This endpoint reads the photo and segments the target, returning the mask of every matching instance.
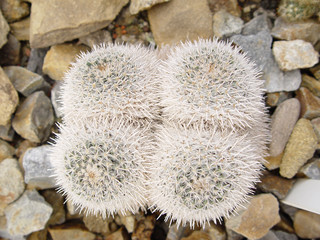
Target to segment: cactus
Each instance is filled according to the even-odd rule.
[[[288,21],[293,21],[304,20],[310,18],[320,10],[320,1],[318,0],[282,0],[279,5],[278,12],[278,14]]]

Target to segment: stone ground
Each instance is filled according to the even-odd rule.
[[[319,62],[320,37],[319,2],[311,0],[301,0],[293,1],[300,14],[291,14],[285,10],[291,8],[287,0],[201,0],[197,1],[189,0],[93,0],[39,1],[1,0],[0,5],[0,166],[0,238],[5,239],[54,239],[166,239],[171,240],[212,239],[277,239],[320,238],[320,215],[289,206],[281,202],[299,178],[315,179],[320,180],[320,144],[320,66]],[[64,73],[79,52],[89,50],[93,45],[108,42],[139,44],[155,46],[177,43],[186,39],[209,38],[214,36],[226,40],[231,40],[242,48],[249,58],[255,61],[265,80],[266,101],[272,121],[271,126],[272,136],[264,171],[253,197],[245,210],[218,225],[212,224],[204,229],[196,228],[169,226],[159,214],[150,212],[104,219],[92,216],[83,216],[68,202],[64,205],[65,198],[56,192],[48,155],[49,149],[48,140],[56,130],[55,122],[60,122],[62,116],[57,99]]]

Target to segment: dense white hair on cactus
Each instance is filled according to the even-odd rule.
[[[223,127],[239,128],[250,127],[261,120],[265,114],[265,105],[262,97],[264,92],[263,86],[264,82],[259,77],[259,73],[253,63],[249,61],[245,55],[241,53],[241,49],[229,43],[222,42],[217,40],[205,40],[201,39],[194,42],[181,43],[167,52],[167,60],[164,60],[159,68],[159,77],[162,83],[161,96],[161,106],[163,106],[163,118],[183,124],[189,124],[202,122]]]
[[[151,155],[150,130],[148,126],[144,128],[137,127],[121,121],[116,121],[103,126],[97,123],[86,122],[86,124],[69,125],[61,127],[61,133],[57,135],[52,151],[51,160],[60,192],[67,196],[67,201],[71,201],[79,209],[87,214],[100,214],[105,217],[119,212],[123,214],[127,211],[134,213],[140,208],[144,207],[146,203],[146,196],[145,179],[146,175],[145,164]]]
[[[178,225],[189,223],[192,228],[196,224],[203,226],[210,221],[221,221],[222,217],[227,217],[232,214],[245,203],[255,184],[258,180],[265,153],[265,147],[261,149],[261,144],[255,144],[252,133],[244,131],[239,132],[231,131],[222,131],[211,128],[209,132],[206,126],[181,126],[172,123],[159,126],[157,136],[157,146],[149,169],[150,173],[149,186],[149,197],[152,204],[151,209],[157,210],[166,215],[165,220],[175,220]],[[260,141],[263,136],[258,136]]]
[[[159,111],[157,94],[158,88],[158,81],[155,76],[156,67],[158,60],[154,51],[145,47],[134,45],[128,45],[106,44],[108,45],[95,46],[91,52],[81,54],[66,74],[61,96],[62,108],[66,121],[71,121],[86,118],[99,117],[103,116],[107,119],[121,118],[125,118],[129,121],[137,121],[140,119],[154,119],[158,117]]]

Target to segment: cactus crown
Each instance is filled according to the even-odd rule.
[[[295,21],[308,19],[320,10],[320,4],[319,0],[282,0],[279,5],[278,12],[278,14],[286,19],[286,20],[291,21]]]

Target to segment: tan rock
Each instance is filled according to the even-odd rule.
[[[262,237],[267,234],[269,230],[276,224],[280,221],[278,201],[272,194],[260,194],[253,197],[248,205],[246,210],[241,210],[238,215],[230,217],[226,222],[226,227],[250,239],[257,239]]]
[[[9,123],[5,125],[0,125],[0,138],[7,141],[13,141],[14,133],[14,131],[11,126],[11,122],[7,122]]]
[[[28,140],[24,140],[19,144],[18,148],[17,148],[15,153],[17,157],[19,157],[23,155],[27,149],[32,148],[37,146],[37,144]]]
[[[4,15],[8,22],[12,22],[17,21],[26,16],[29,15],[30,12],[28,4],[23,1],[19,0],[1,0],[0,3],[0,7]]]
[[[203,231],[194,231],[190,236],[181,238],[181,240],[211,240],[210,236],[209,235],[209,234]]]
[[[46,201],[47,202],[52,206],[53,210],[53,211],[49,220],[47,224],[50,225],[54,225],[61,224],[65,222],[65,218],[64,201],[64,197],[60,194],[58,193],[54,190],[45,190],[42,194]]]
[[[14,155],[15,151],[14,147],[13,147],[5,141],[1,140],[0,141],[0,162],[5,159],[7,158],[11,158]]]
[[[320,142],[320,117],[316,118],[315,118],[311,120],[311,121],[314,131],[316,134],[318,138],[318,142]]]
[[[20,55],[21,43],[17,40],[15,36],[9,33],[8,36],[8,41],[0,50],[0,64],[3,65],[18,65],[20,62]]]
[[[154,5],[170,1],[171,0],[147,0],[149,1],[141,0],[131,0],[130,7],[129,9],[131,14],[133,15],[139,13],[141,11],[149,9]]]
[[[126,216],[119,215],[120,217],[121,222],[126,228],[128,232],[128,233],[132,233],[135,229],[137,224],[136,221],[135,217],[131,214],[127,214]]]
[[[14,112],[19,101],[18,94],[11,82],[0,66],[0,125],[7,125],[11,118],[11,116]]]
[[[280,175],[287,178],[292,178],[298,172],[299,168],[311,158],[312,158],[317,146],[317,137],[313,129],[312,125],[310,121],[302,118],[303,119],[299,119],[294,128],[288,142],[286,147],[284,153],[280,167]]]
[[[103,239],[108,240],[125,240],[129,239],[129,237],[126,233],[124,229],[125,228],[120,228],[120,229],[113,233],[109,235],[105,238]]]
[[[151,239],[151,235],[152,235],[155,223],[155,219],[154,215],[149,215],[142,220],[138,222],[138,224],[135,230],[132,234],[132,240],[146,240]]]
[[[318,214],[302,210],[300,210],[296,212],[294,219],[294,228],[296,232],[297,235],[302,238],[320,238],[320,215]]]
[[[61,45],[56,45],[51,47],[49,51],[47,53],[44,59],[43,69],[42,69],[45,74],[49,75],[52,79],[57,80],[62,80],[65,72],[68,70],[71,65],[71,63],[75,60],[77,56],[81,51],[85,52],[89,50],[89,48],[83,45],[63,44],[59,44]]]
[[[272,157],[271,156],[265,157],[266,162],[264,162],[264,166],[269,170],[273,170],[279,168],[280,166],[281,161],[283,156],[283,153],[279,154],[278,156]]]
[[[306,118],[309,119],[313,119],[319,117],[320,117],[320,98],[317,97],[312,94],[307,88],[302,87],[297,91],[296,92],[296,97],[299,101],[301,106],[300,117]]]
[[[43,229],[45,230],[41,230],[36,232],[31,233],[28,237],[27,240],[45,240],[49,239],[47,237],[48,231],[47,229]]]
[[[158,45],[172,44],[176,44],[182,41],[191,40],[196,40],[199,38],[209,38],[213,36],[212,19],[212,14],[206,0],[200,0],[196,1],[192,0],[171,0],[170,2],[157,5],[148,10],[148,15],[152,31],[155,41]]]
[[[109,218],[103,219],[102,216],[89,215],[85,215],[87,216],[84,216],[83,221],[86,227],[92,232],[107,234],[108,234],[111,232],[109,227],[109,223],[112,222],[112,218]]]
[[[301,87],[305,87],[309,89],[315,96],[320,97],[320,81],[319,81],[312,77],[306,74],[303,74],[302,76],[302,80]]]
[[[227,238],[226,232],[222,226],[213,224],[210,224],[210,226],[206,226],[205,231],[207,234],[208,232],[209,238],[211,240],[226,240]]]
[[[213,13],[215,13],[221,10],[225,10],[235,16],[240,17],[241,15],[241,10],[237,0],[208,0],[208,2],[210,9]]]
[[[92,233],[86,230],[85,230],[79,226],[72,226],[74,227],[60,228],[62,227],[53,228],[49,228],[49,232],[53,240],[71,239],[74,240],[94,240],[96,236]]]
[[[107,26],[118,14],[122,7],[128,3],[128,0],[111,0],[107,1],[101,0],[94,0],[90,1],[84,0],[71,0],[67,1],[53,0],[48,1],[36,0],[32,0],[30,30],[30,44],[32,48],[39,48],[53,45],[84,36],[91,32],[94,32]]]
[[[105,30],[101,30],[79,38],[79,43],[81,43],[91,48],[96,45],[99,45],[105,43],[112,43],[112,39],[111,34],[109,31]]]
[[[8,24],[2,14],[0,10],[0,49],[7,41],[7,36],[9,32],[10,29]]]
[[[314,67],[310,69],[310,70],[314,76],[317,80],[320,80],[320,64],[319,64]]]
[[[20,41],[29,41],[30,23],[30,19],[29,17],[27,18],[17,22],[11,23],[10,26],[11,33]]]

